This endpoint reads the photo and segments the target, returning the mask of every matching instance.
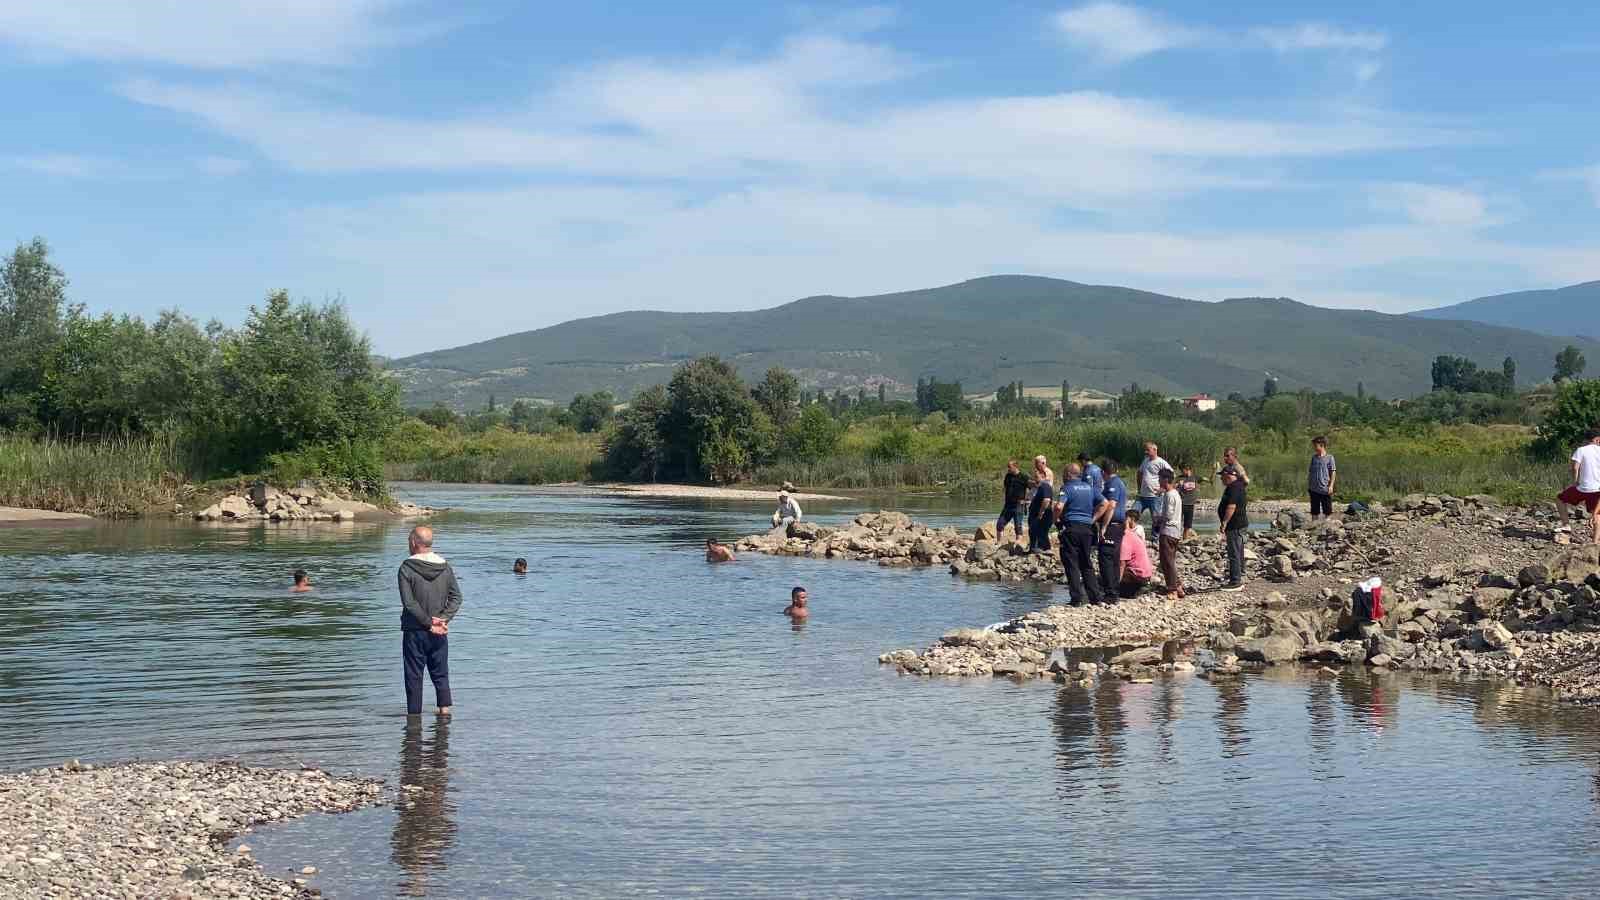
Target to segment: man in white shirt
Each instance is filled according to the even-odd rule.
[[[1158,445],[1154,442],[1146,442],[1144,446],[1145,456],[1138,467],[1138,491],[1136,521],[1148,510],[1153,522],[1161,516],[1164,493],[1160,484],[1160,477],[1163,472],[1171,473],[1174,471],[1171,465],[1159,455]]]
[[[797,501],[793,499],[787,491],[781,491],[778,495],[778,505],[771,519],[773,527],[786,526],[793,522],[800,521],[802,517],[802,511]]]
[[[1600,429],[1592,429],[1585,433],[1586,442],[1575,450],[1571,458],[1571,466],[1573,481],[1557,498],[1557,507],[1563,530],[1568,527],[1568,506],[1583,506],[1589,515],[1594,543],[1600,544]]]

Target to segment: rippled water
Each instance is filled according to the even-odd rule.
[[[314,883],[334,897],[614,896],[624,894],[739,896],[1592,896],[1600,878],[1600,718],[1510,686],[1352,673],[1327,681],[1288,671],[1214,684],[1190,677],[1091,687],[902,678],[875,665],[878,652],[925,643],[952,626],[994,622],[1051,602],[1053,589],[964,583],[938,572],[754,556],[712,567],[698,556],[703,537],[755,531],[768,511],[751,505],[611,499],[557,490],[410,487],[411,498],[457,508],[438,519],[438,550],[456,563],[468,600],[451,633],[456,718],[407,724],[400,687],[394,569],[404,552],[404,527],[365,525],[236,529],[168,523],[0,531],[0,575],[12,629],[0,660],[0,684],[11,714],[0,720],[0,768],[63,760],[220,755],[388,775],[421,788],[402,806],[303,820],[250,836],[268,869],[319,865]],[[779,613],[794,582],[811,589],[812,621],[796,631]],[[985,515],[929,506],[917,518],[970,526]],[[286,594],[289,570],[311,570],[316,592]],[[846,517],[856,505],[807,507],[817,518]],[[517,555],[533,564],[527,579],[508,572]]]

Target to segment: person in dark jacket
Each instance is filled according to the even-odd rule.
[[[433,682],[439,714],[447,716],[451,712],[452,698],[448,675],[448,626],[460,608],[463,599],[454,571],[448,562],[433,551],[433,530],[427,526],[417,526],[409,533],[409,558],[402,562],[398,572],[398,584],[401,601],[402,654],[408,715],[421,715],[423,695],[422,676],[425,669]]]
[[[1029,477],[1021,472],[1016,460],[1010,460],[1003,480],[1004,490],[1003,508],[996,523],[996,541],[1004,540],[1004,530],[1010,523],[1014,527],[1019,541],[1023,539],[1024,514],[1022,508],[1026,498],[1029,485]]]

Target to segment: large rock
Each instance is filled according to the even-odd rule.
[[[788,523],[786,536],[807,541],[813,541],[821,537],[821,527],[816,523],[802,520]]]
[[[1518,584],[1527,587],[1546,584],[1550,581],[1550,568],[1543,564],[1532,564],[1521,569],[1518,574]]]
[[[975,529],[973,536],[973,541],[997,541],[998,535],[994,523],[988,522],[984,522]]]
[[[1545,561],[1551,581],[1566,581],[1575,584],[1581,584],[1592,575],[1600,574],[1600,545],[1589,544],[1556,553]]]
[[[1464,607],[1478,618],[1498,618],[1514,594],[1512,590],[1500,587],[1481,587],[1474,590]]]
[[[1513,636],[1511,632],[1498,622],[1493,622],[1483,625],[1479,630],[1479,638],[1486,647],[1497,650],[1504,649],[1513,643]]]
[[[1007,637],[1002,633],[975,628],[958,628],[946,633],[941,639],[941,643],[951,646],[968,646],[980,649],[993,649],[1003,647],[1009,643]]]
[[[1304,645],[1303,641],[1297,636],[1291,633],[1277,633],[1266,637],[1239,642],[1234,649],[1239,658],[1248,661],[1276,664],[1294,661],[1299,655]]]
[[[965,560],[970,563],[979,563],[984,562],[996,556],[1000,549],[994,542],[987,540],[978,540],[969,547],[965,555]]]
[[[1163,652],[1161,647],[1151,646],[1137,648],[1119,654],[1110,660],[1110,664],[1114,666],[1155,665],[1160,664],[1163,660]]]
[[[225,497],[217,504],[222,518],[236,519],[254,516],[257,511],[248,499],[237,495]]]
[[[1295,570],[1293,558],[1287,554],[1280,554],[1269,559],[1268,575],[1272,577],[1283,580],[1293,580],[1295,576]]]

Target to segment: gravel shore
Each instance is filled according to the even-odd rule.
[[[320,895],[312,885],[316,869],[309,865],[289,881],[263,873],[244,844],[231,853],[226,842],[259,824],[285,821],[313,812],[344,812],[383,802],[382,780],[334,777],[318,770],[288,771],[212,762],[134,763],[103,767],[75,763],[0,776],[0,898],[172,898],[178,900],[209,898],[307,898]]]

